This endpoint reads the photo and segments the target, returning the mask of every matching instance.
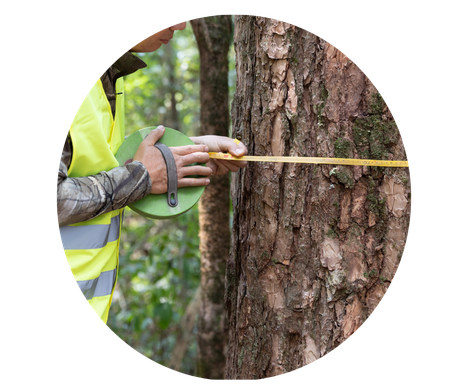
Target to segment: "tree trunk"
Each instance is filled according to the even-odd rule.
[[[398,266],[405,243],[409,223],[410,199],[409,171],[404,168],[391,168],[250,162],[247,168],[233,176],[231,185],[234,213],[231,249],[226,278],[226,303],[228,308],[229,340],[225,375],[227,379],[257,379],[282,374],[306,365],[330,352],[355,332],[374,310],[390,284]],[[250,155],[309,156],[406,160],[403,144],[391,113],[373,85],[350,59],[319,37],[291,25],[267,18],[240,16],[235,19],[234,43],[236,52],[237,86],[232,108],[233,135],[248,146]]]
[[[171,45],[163,45],[164,57],[163,56],[164,62],[168,69],[168,74],[169,84],[168,88],[170,96],[170,102],[171,102],[168,115],[164,116],[164,123],[167,127],[175,129],[180,130],[179,114],[176,106],[177,102],[175,96],[177,92],[176,82],[174,54],[173,50]]]
[[[211,182],[204,192],[199,205],[201,268],[201,302],[197,336],[198,346],[196,375],[208,379],[224,379],[225,357],[225,349],[227,341],[227,328],[225,320],[224,292],[225,268],[229,255],[230,230],[229,225],[229,176],[211,177]],[[228,136],[230,118],[228,103],[229,98],[228,83],[228,52],[232,37],[232,22],[230,16],[215,16],[190,21],[198,44],[200,55],[200,97],[201,135],[213,135]]]

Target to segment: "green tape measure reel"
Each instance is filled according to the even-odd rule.
[[[179,216],[192,208],[199,200],[205,188],[203,185],[196,187],[188,187],[178,188],[177,193],[178,204],[174,206],[169,205],[167,193],[157,195],[151,194],[129,205],[132,210],[145,217],[155,219],[167,219]],[[143,140],[155,127],[148,127],[138,131],[127,137],[120,147],[115,156],[120,165],[124,165],[129,160],[133,158],[140,144]],[[185,135],[171,128],[165,128],[165,132],[159,142],[169,147],[174,147],[188,145],[195,145],[195,143]],[[206,164],[197,164],[204,166]]]

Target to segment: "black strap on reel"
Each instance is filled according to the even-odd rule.
[[[176,207],[178,204],[178,198],[177,194],[178,186],[178,181],[177,170],[175,160],[171,151],[166,145],[159,142],[156,142],[154,146],[159,149],[162,154],[166,164],[167,174],[167,203],[169,207]]]

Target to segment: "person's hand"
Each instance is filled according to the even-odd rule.
[[[241,141],[238,145],[233,139],[227,137],[212,135],[207,135],[205,136],[193,137],[189,138],[198,145],[204,145],[208,146],[209,152],[218,152],[229,153],[235,157],[241,157],[247,153],[247,148]],[[246,161],[233,161],[225,160],[211,159],[207,164],[213,171],[213,175],[223,175],[229,172],[236,172],[241,168],[246,167],[247,163]]]
[[[206,145],[194,145],[175,147],[169,147],[174,157],[177,169],[178,181],[178,188],[192,186],[205,186],[210,182],[208,178],[184,178],[192,175],[208,176],[212,175],[212,169],[208,167],[196,165],[190,166],[185,166],[195,163],[206,163],[209,161],[208,148]],[[167,192],[167,171],[165,161],[160,151],[154,145],[163,135],[165,131],[164,126],[158,126],[155,130],[151,131],[145,139],[141,143],[133,159],[141,162],[148,170],[152,183],[151,194],[162,194]]]

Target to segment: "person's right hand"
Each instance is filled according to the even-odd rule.
[[[204,145],[189,145],[177,147],[169,147],[174,157],[177,169],[178,181],[178,188],[190,186],[206,186],[211,181],[207,178],[186,178],[184,177],[194,175],[207,176],[211,176],[213,170],[208,167],[196,165],[190,166],[185,166],[194,163],[207,163],[210,159],[208,153],[208,147]],[[163,135],[165,131],[164,127],[160,125],[155,130],[151,131],[145,139],[141,143],[133,159],[141,162],[148,170],[152,183],[151,194],[162,194],[167,192],[167,173],[165,161],[160,151],[154,145]]]

